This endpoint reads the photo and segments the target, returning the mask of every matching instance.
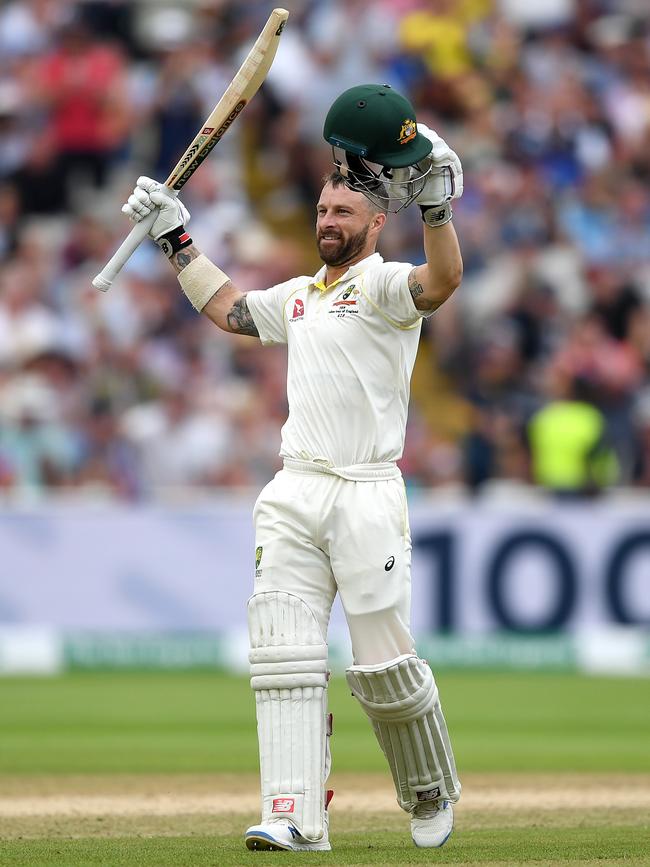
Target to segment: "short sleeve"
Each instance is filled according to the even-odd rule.
[[[363,291],[373,305],[393,324],[397,327],[409,327],[418,323],[429,312],[417,310],[408,286],[408,277],[414,266],[408,263],[387,262],[368,271],[363,282]]]
[[[292,292],[295,281],[291,280],[274,286],[266,290],[254,290],[245,294],[249,310],[259,334],[261,342],[265,345],[286,344],[287,339],[284,309],[287,299]]]

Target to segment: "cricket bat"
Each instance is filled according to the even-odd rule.
[[[280,38],[289,14],[284,8],[275,8],[245,60],[221,98],[166,180],[164,187],[170,196],[176,196],[180,190],[219,141],[263,83],[274,59]],[[155,211],[136,225],[101,271],[92,281],[93,286],[102,291],[107,291],[126,262],[147,235],[157,216]]]

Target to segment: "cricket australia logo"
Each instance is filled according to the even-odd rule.
[[[352,283],[344,291],[340,298],[333,302],[329,312],[337,315],[337,318],[341,318],[348,313],[355,314],[359,313],[358,305],[359,293],[354,283]]]
[[[401,145],[405,145],[416,137],[417,131],[417,127],[415,121],[411,119],[405,119],[402,124],[397,142]]]

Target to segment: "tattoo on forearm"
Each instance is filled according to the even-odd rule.
[[[259,337],[259,333],[248,308],[246,297],[244,296],[236,301],[227,315],[227,322],[231,330],[236,333]]]
[[[189,245],[173,255],[170,261],[178,274],[192,262],[195,259],[200,255],[200,251],[193,245]]]
[[[408,285],[410,293],[415,301],[419,296],[423,294],[424,290],[422,286],[418,281],[416,275],[414,268],[410,273],[408,277]]]

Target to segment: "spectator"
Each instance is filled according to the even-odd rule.
[[[26,375],[12,380],[0,390],[0,464],[5,487],[21,495],[38,498],[47,489],[74,485],[81,458],[77,431],[65,425],[60,417],[53,392],[38,376]]]
[[[225,465],[228,459],[228,421],[191,404],[191,387],[184,385],[165,389],[159,400],[131,408],[123,416],[121,429],[127,443],[131,444],[136,451],[143,481],[148,492],[154,489],[178,489],[189,485],[205,483],[206,479],[218,473],[218,468]]]
[[[590,402],[591,390],[588,384],[557,369],[552,372],[549,385],[550,401],[533,415],[528,425],[528,436],[530,447],[532,481],[561,497],[594,496],[616,480],[618,469],[615,455],[608,443],[605,416]]]
[[[551,363],[553,370],[560,379],[565,378],[570,382],[578,382],[589,388],[592,403],[602,412],[606,420],[611,444],[616,451],[621,466],[623,479],[628,479],[631,460],[631,444],[634,440],[632,410],[635,392],[641,383],[643,374],[641,362],[635,349],[627,343],[611,339],[607,334],[602,320],[595,314],[587,314],[576,322],[566,344],[559,349]]]
[[[43,57],[38,67],[39,94],[45,109],[50,113],[54,147],[58,156],[58,171],[65,180],[68,204],[78,204],[73,195],[78,183],[90,183],[96,187],[106,184],[109,170],[126,144],[130,118],[125,93],[125,62],[121,52],[115,47],[101,42],[90,31],[78,13],[59,27],[55,48]]]

